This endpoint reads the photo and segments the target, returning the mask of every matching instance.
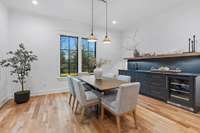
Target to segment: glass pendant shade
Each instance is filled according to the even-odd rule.
[[[106,35],[103,41],[104,44],[110,44],[111,42],[110,38]]]
[[[93,33],[89,36],[88,41],[91,42],[96,42],[97,40],[97,39],[94,35]]]
[[[93,21],[94,17],[94,0],[92,0],[92,12],[91,16],[92,20],[91,19],[92,23],[91,21],[92,25],[91,30],[91,34],[88,38],[88,42],[96,42],[97,40],[97,39],[93,33],[94,29],[94,19]]]
[[[111,41],[108,35],[108,3],[109,2],[105,1],[106,5],[106,33],[105,37],[103,41],[104,44],[110,44],[111,42]]]

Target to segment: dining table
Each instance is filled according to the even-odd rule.
[[[101,92],[106,92],[117,88],[121,85],[127,83],[127,82],[113,78],[105,77],[100,78],[102,79],[96,79],[94,75],[83,75],[85,76],[80,76],[79,79],[85,82],[96,89]]]
[[[100,78],[102,79],[96,79],[94,75],[81,75],[83,76],[78,76],[78,79],[86,83],[90,86],[91,86],[91,90],[92,88],[94,92],[95,90],[95,94],[99,96],[97,97],[101,97],[107,94],[113,90],[117,88],[119,88],[119,86],[126,83],[129,83],[121,80],[119,80],[115,78],[105,77]],[[97,107],[97,112],[96,110],[97,115],[97,119],[98,118],[101,111],[101,109],[100,111],[101,105],[100,105],[98,106]]]

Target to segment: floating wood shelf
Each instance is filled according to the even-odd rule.
[[[170,58],[177,58],[192,57],[200,57],[200,52],[196,52],[194,53],[189,53],[175,54],[162,55],[152,56],[139,57],[135,57],[125,58],[124,59],[132,61],[143,60],[159,59]]]

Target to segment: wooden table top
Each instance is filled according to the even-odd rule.
[[[122,84],[127,83],[127,82],[115,79],[108,78],[104,77],[102,79],[98,80],[95,79],[94,75],[89,75],[91,76],[80,76],[79,79],[89,84],[97,89],[101,91],[107,91],[118,87]]]

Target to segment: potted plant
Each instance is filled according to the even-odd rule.
[[[108,60],[100,59],[100,60],[96,62],[96,68],[94,70],[95,79],[102,79],[103,71],[102,66],[108,63],[109,61]]]
[[[24,103],[28,101],[30,97],[30,90],[25,90],[24,85],[25,81],[28,76],[30,71],[31,71],[31,63],[37,60],[37,56],[32,53],[34,52],[26,50],[23,44],[19,44],[19,47],[15,52],[11,51],[10,51],[6,54],[10,57],[6,59],[2,59],[4,60],[0,61],[0,65],[3,67],[9,67],[11,68],[10,73],[10,75],[15,75],[16,77],[16,79],[12,81],[15,83],[20,83],[21,87],[21,91],[18,91],[14,93],[14,99],[17,104],[19,104]]]

